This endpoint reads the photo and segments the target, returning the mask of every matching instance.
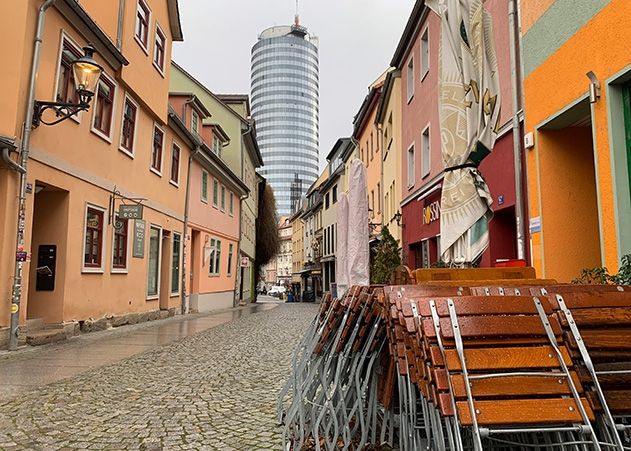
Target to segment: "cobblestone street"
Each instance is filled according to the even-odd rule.
[[[292,351],[315,314],[317,306],[306,304],[280,305],[274,309],[246,316],[195,335],[100,368],[93,369],[76,376],[26,392],[12,399],[0,401],[0,450],[74,450],[91,449],[126,450],[245,450],[282,449],[275,416],[277,395],[288,374]]]

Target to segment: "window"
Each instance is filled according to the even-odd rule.
[[[234,195],[231,191],[229,194],[229,214],[232,215],[234,214]]]
[[[137,110],[137,106],[126,96],[123,111],[123,116],[120,146],[123,150],[133,155],[135,133],[135,129]]]
[[[154,66],[158,69],[161,74],[163,74],[164,70],[165,55],[166,49],[166,37],[158,25],[156,25],[156,31],[154,52],[154,56],[153,60]]]
[[[371,190],[371,194],[370,211],[371,209],[370,214],[371,218],[374,218],[375,214],[375,195],[374,190]]]
[[[222,184],[221,189],[221,211],[225,211],[225,195],[226,193],[225,188]]]
[[[381,187],[379,181],[377,184],[377,212],[380,213],[381,211]]]
[[[141,46],[145,51],[147,50],[148,38],[150,15],[150,11],[147,5],[144,0],[138,0],[137,9],[136,24],[135,37]]]
[[[208,198],[208,174],[206,171],[202,170],[201,189],[201,199],[203,202],[207,202]]]
[[[218,182],[216,178],[213,178],[213,206],[216,207],[218,206],[218,198],[219,192],[218,194],[219,189]]]
[[[191,117],[191,129],[194,133],[198,134],[198,127],[199,117],[196,111],[194,110],[192,110]]]
[[[221,157],[221,152],[222,146],[221,142],[219,138],[215,136],[213,136],[213,143],[212,150],[217,156]]]
[[[147,297],[154,298],[159,296],[159,283],[160,265],[161,243],[161,228],[152,225],[150,228],[149,247],[148,266],[147,289]]]
[[[151,162],[151,169],[160,174],[161,173],[162,161],[163,146],[164,136],[164,132],[156,126],[154,126],[153,141],[152,147]]]
[[[421,55],[420,80],[422,81],[426,75],[429,71],[429,28],[426,28],[421,38]]]
[[[109,138],[111,133],[114,97],[115,93],[115,85],[106,77],[101,75],[100,79],[94,107],[93,124],[93,128],[105,136]]]
[[[407,99],[408,103],[410,102],[414,94],[414,63],[413,58],[411,58],[408,64],[407,69]]]
[[[114,226],[114,235],[112,257],[112,265],[113,269],[127,269],[127,254],[128,232],[128,219],[121,219],[117,217]]]
[[[61,102],[70,102],[77,103],[79,99],[74,82],[74,77],[72,68],[72,64],[74,61],[82,56],[82,52],[66,38],[63,38],[62,43],[61,55],[59,72],[57,84],[56,101]]]
[[[211,239],[210,242],[209,270],[209,275],[215,276],[220,274],[220,266],[221,244],[221,240]]]
[[[373,132],[371,132],[370,137],[370,160],[372,161],[374,157],[374,145]]]
[[[179,183],[180,147],[174,142],[172,146],[171,163],[171,168],[170,181],[175,184]]]
[[[430,174],[430,131],[428,126],[423,132],[422,137],[422,177],[424,178]]]
[[[408,148],[407,159],[407,180],[408,188],[412,188],[415,183],[415,172],[414,163],[415,157],[414,144]]]
[[[325,196],[325,209],[327,209],[329,208],[330,200],[329,193],[327,192]]]
[[[333,204],[337,202],[337,185],[335,185],[332,190],[332,202]]]
[[[233,254],[233,249],[234,245],[232,243],[230,244],[229,245],[228,261],[227,266],[227,274],[230,275],[232,274]]]
[[[177,233],[173,233],[172,252],[172,256],[171,279],[171,294],[178,294],[180,290],[180,266],[181,244],[181,235]]]
[[[88,206],[86,213],[85,232],[84,255],[84,268],[102,268],[102,256],[103,236],[104,226],[103,228],[104,211],[94,207]]]

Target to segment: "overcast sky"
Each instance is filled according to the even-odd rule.
[[[367,92],[367,88],[388,66],[413,5],[414,0],[301,0],[299,7],[302,25],[320,39],[320,165],[337,139],[352,133],[352,120]],[[179,5],[185,41],[174,45],[174,60],[216,93],[250,93],[250,51],[261,31],[271,26],[292,24],[295,11],[295,0],[180,0]]]

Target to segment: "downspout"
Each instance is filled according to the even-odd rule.
[[[386,223],[385,215],[384,192],[384,152],[385,148],[383,138],[383,128],[381,124],[377,124],[378,139],[378,143],[380,144],[381,155],[380,160],[380,186],[379,201],[380,210],[382,218],[381,217],[382,234],[383,232],[383,228]]]
[[[26,194],[27,166],[34,109],[35,88],[40,58],[45,17],[45,12],[58,0],[46,0],[39,8],[37,21],[28,91],[22,140],[20,148],[20,167],[19,204],[17,218],[16,252],[23,252],[24,238],[26,214]],[[14,279],[12,287],[12,296],[9,344],[8,349],[12,351],[17,350],[18,344],[19,318],[19,310],[22,292],[22,282],[23,262],[16,259],[14,273]]]
[[[186,186],[184,219],[183,230],[184,243],[183,244],[183,249],[181,285],[181,314],[183,315],[187,312],[186,297],[186,286],[187,288],[186,280],[187,276],[186,271],[186,265],[188,254],[188,233],[189,211],[190,187],[192,160],[201,152],[201,146],[197,144],[194,152],[189,155]],[[193,264],[191,260],[191,268]]]
[[[244,201],[249,197],[249,193],[239,198],[241,199],[239,221],[239,244],[238,248],[239,262],[239,273],[240,277],[238,285],[243,286],[243,279],[245,270],[242,268],[240,263],[241,259],[241,247],[243,224],[243,217]],[[248,120],[248,127],[241,135],[240,143],[241,143],[240,161],[241,165],[241,180],[244,180],[244,160],[243,156],[245,149],[245,145],[244,136],[252,131],[252,125]],[[239,286],[239,299],[238,303],[239,305],[243,304],[242,292]],[[251,297],[256,301],[256,293],[251,293]],[[235,290],[237,290],[237,282],[235,279]],[[255,189],[258,189],[258,185],[255,183]],[[250,264],[255,265],[254,261]],[[256,174],[253,179],[256,180]],[[238,305],[234,305],[235,308]],[[256,231],[256,224],[255,229]]]
[[[125,4],[125,0],[119,0],[119,8],[118,15],[117,30],[116,47],[118,50],[122,50],[123,23],[124,17]]]
[[[510,0],[508,5],[509,11],[510,51],[511,73],[512,99],[512,124],[515,183],[515,204],[517,259],[526,260],[524,198],[522,164],[521,128],[519,118],[519,112],[523,104],[521,94],[521,78],[518,66],[517,52],[519,47],[518,22],[516,4],[516,0]]]
[[[4,147],[3,146],[1,155],[2,159],[7,166],[12,169],[22,174],[26,173],[26,169],[21,166],[12,159],[10,157],[10,150],[8,147]]]

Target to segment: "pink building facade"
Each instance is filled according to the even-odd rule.
[[[443,172],[439,115],[439,70],[440,18],[426,6],[423,1],[417,1],[398,46],[391,64],[401,71],[401,112],[402,132],[401,137],[402,197],[401,206],[403,230],[402,243],[404,263],[413,268],[429,267],[440,259],[440,203]],[[501,96],[501,131],[493,152],[480,164],[480,171],[488,183],[493,199],[494,218],[490,225],[490,246],[482,258],[481,266],[493,266],[497,260],[516,258],[515,179],[513,160],[512,110],[512,92],[509,49],[510,39],[507,1],[502,0],[489,0],[484,4],[492,15],[499,69]]]

